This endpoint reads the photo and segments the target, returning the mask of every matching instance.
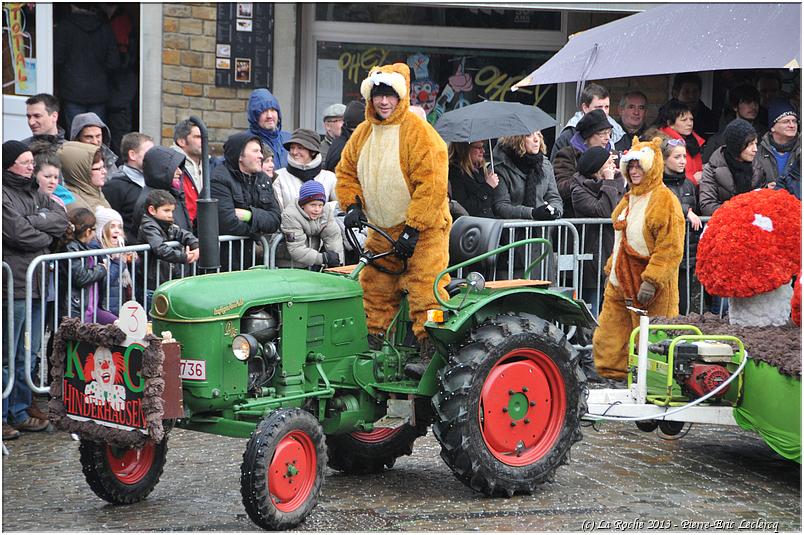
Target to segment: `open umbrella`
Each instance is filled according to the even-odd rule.
[[[538,107],[517,103],[493,101],[484,101],[479,103],[472,104],[443,114],[435,124],[435,129],[444,140],[450,142],[470,142],[482,140],[489,140],[491,155],[491,139],[507,136],[531,134],[536,131],[556,126],[556,120]],[[493,173],[493,155],[491,163]]]
[[[755,4],[673,3],[656,7],[573,35],[565,46],[539,68],[513,86],[513,90],[532,85],[566,82],[580,82],[580,87],[588,80],[727,69],[801,68],[801,4]]]

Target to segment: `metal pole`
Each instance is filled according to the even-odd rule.
[[[217,199],[212,199],[211,194],[208,145],[208,133],[205,123],[199,118],[195,116],[190,116],[189,120],[199,128],[202,141],[202,165],[203,187],[202,195],[197,201],[197,229],[200,245],[200,256],[198,262],[201,269],[212,270],[220,267],[219,246],[218,238],[219,230]]]

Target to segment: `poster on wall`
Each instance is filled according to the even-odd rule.
[[[322,95],[341,95],[343,104],[360,97],[359,90],[360,83],[373,66],[399,62],[408,64],[411,74],[410,100],[412,105],[422,106],[429,122],[433,125],[443,113],[474,103],[489,100],[516,102],[537,106],[553,116],[556,111],[557,91],[555,85],[530,87],[511,92],[510,87],[550,58],[551,52],[526,52],[507,50],[494,50],[324,42],[318,42],[318,64],[338,69],[340,76],[335,76],[331,73],[319,74],[317,82],[317,106],[321,105]],[[554,137],[553,131],[544,131],[546,137]]]
[[[36,73],[35,40],[36,21],[35,16],[35,5],[22,3],[4,3],[2,7],[3,25],[3,61],[3,94],[32,95],[37,93]]]
[[[263,3],[219,3],[217,8],[216,55],[215,85],[221,87],[270,87],[272,82],[274,8],[273,4]]]

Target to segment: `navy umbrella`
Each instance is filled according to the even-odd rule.
[[[555,126],[557,121],[538,107],[519,103],[492,101],[484,101],[479,103],[469,105],[443,114],[435,124],[435,129],[444,140],[450,142],[472,142],[482,140],[490,140],[505,136],[524,135]]]

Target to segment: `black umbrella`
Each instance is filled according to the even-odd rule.
[[[519,103],[492,101],[485,101],[469,105],[443,114],[435,124],[435,129],[446,142],[469,142],[494,139],[505,136],[524,135],[555,126],[557,121],[538,107]]]

